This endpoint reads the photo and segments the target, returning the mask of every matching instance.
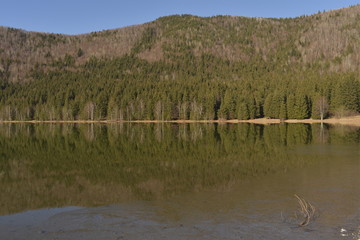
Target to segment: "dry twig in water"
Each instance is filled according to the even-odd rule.
[[[299,225],[300,226],[307,226],[312,219],[314,219],[314,215],[316,210],[314,206],[304,199],[300,197],[297,195],[294,196],[297,198],[297,199],[300,206],[300,213],[303,215],[304,219]]]

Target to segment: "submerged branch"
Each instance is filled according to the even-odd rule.
[[[316,213],[316,208],[310,203],[303,198],[302,198],[295,194],[295,196],[297,199],[300,206],[300,213],[303,215],[304,219],[299,225],[300,226],[307,226],[310,222],[310,221],[314,219],[315,211]]]

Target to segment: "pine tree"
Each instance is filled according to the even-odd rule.
[[[243,101],[239,103],[238,106],[237,114],[237,118],[241,120],[246,120],[250,119],[250,114],[249,109],[247,105],[244,101]]]
[[[289,118],[287,116],[287,105],[285,100],[281,101],[281,102],[279,114],[279,118],[284,120],[285,119]]]
[[[233,119],[235,118],[234,113],[235,115],[235,109],[236,105],[235,101],[235,97],[232,91],[231,90],[227,90],[225,93],[223,100],[222,100],[219,112],[219,117],[222,119]]]

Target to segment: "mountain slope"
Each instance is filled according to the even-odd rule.
[[[116,120],[153,119],[200,119],[273,117],[290,118],[319,117],[319,99],[325,99],[327,114],[355,113],[360,111],[359,67],[360,63],[360,5],[351,7],[292,19],[274,19],[221,16],[204,18],[188,15],[179,15],[163,17],[147,24],[74,36],[28,32],[11,28],[0,27],[0,77],[1,100],[0,119],[112,119]]]
[[[150,61],[158,61],[162,59],[169,59],[171,55],[182,54],[185,50],[189,50],[197,56],[206,53],[233,61],[240,60],[248,60],[255,57],[260,57],[270,62],[280,58],[283,63],[320,64],[325,70],[338,71],[357,70],[359,66],[360,54],[359,32],[360,28],[360,5],[348,8],[292,19],[273,19],[220,16],[209,18],[201,18],[188,15],[164,17],[150,23],[120,29],[110,30],[75,36],[29,32],[17,29],[0,27],[0,67],[1,71],[10,73],[10,81],[27,81],[26,75],[35,63],[44,64],[49,64],[66,55],[74,56],[76,64],[82,64],[92,56],[101,57],[120,57],[126,54],[134,53],[141,58]]]

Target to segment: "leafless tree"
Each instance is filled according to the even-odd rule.
[[[316,111],[319,113],[321,121],[323,121],[324,117],[327,113],[329,109],[329,105],[327,100],[326,97],[322,96],[318,98],[315,104],[316,104],[315,107]]]
[[[88,102],[85,106],[85,111],[87,115],[87,118],[90,120],[94,120],[95,106],[96,105],[92,102]]]
[[[155,106],[155,116],[157,120],[163,120],[163,105],[161,101],[158,101]]]

